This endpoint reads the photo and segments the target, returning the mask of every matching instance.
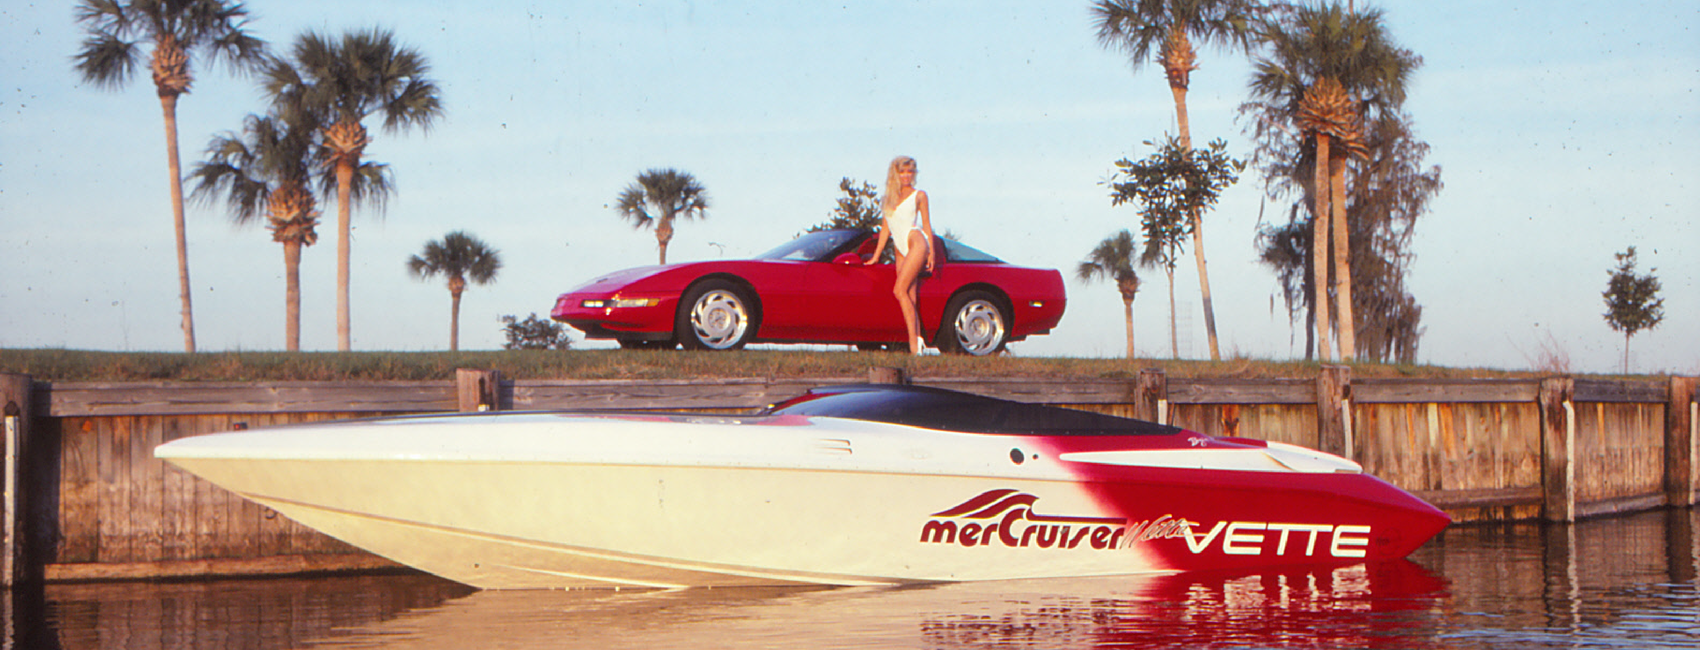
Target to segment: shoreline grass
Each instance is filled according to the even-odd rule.
[[[0,349],[0,371],[31,375],[35,380],[63,382],[146,382],[342,381],[451,380],[457,368],[493,369],[508,379],[678,379],[862,377],[873,367],[902,367],[913,377],[958,377],[1133,378],[1144,368],[1159,368],[1172,378],[1264,378],[1315,379],[1322,365],[1318,362],[1241,359],[1219,361],[1000,356],[981,358],[952,355],[914,357],[903,353],[807,350],[746,350],[734,352],[701,352],[621,350],[408,352],[116,352],[62,349]],[[1368,363],[1351,363],[1354,378],[1535,378],[1554,375],[1547,372]]]

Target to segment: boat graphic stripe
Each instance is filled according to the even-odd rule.
[[[985,492],[956,506],[932,515],[934,517],[957,517],[980,509],[1006,496],[1018,492],[1013,489],[994,489]]]

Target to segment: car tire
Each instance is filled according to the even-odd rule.
[[[987,291],[968,291],[955,296],[947,305],[936,341],[940,349],[945,352],[982,356],[993,354],[1003,350],[1007,342],[1010,321],[1007,309],[997,297]]]
[[[675,323],[675,337],[686,350],[729,350],[742,349],[754,336],[758,326],[754,302],[747,290],[732,282],[724,280],[708,280],[696,284],[686,291],[681,300]]]

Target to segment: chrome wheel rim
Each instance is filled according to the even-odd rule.
[[[996,306],[985,300],[972,300],[960,309],[955,320],[955,330],[959,346],[963,351],[975,356],[983,356],[996,351],[1003,342],[1005,334],[1005,326],[1000,312]]]
[[[749,324],[748,310],[735,293],[725,290],[713,290],[700,297],[693,306],[691,313],[691,322],[697,340],[709,348],[719,350],[729,349],[741,342]]]

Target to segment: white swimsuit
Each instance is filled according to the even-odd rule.
[[[915,190],[897,206],[893,210],[886,218],[891,229],[890,238],[898,253],[904,256],[909,256],[908,247],[909,233],[919,229],[916,197],[921,191]]]

